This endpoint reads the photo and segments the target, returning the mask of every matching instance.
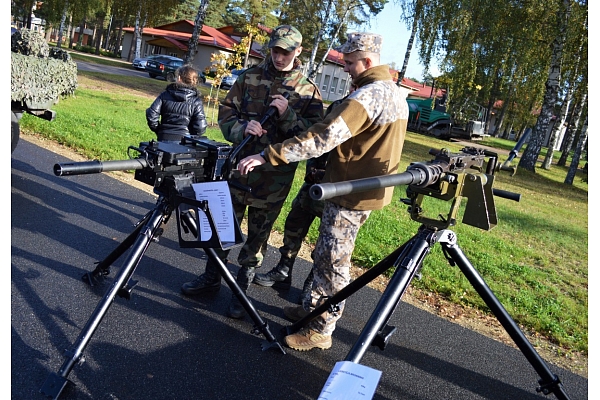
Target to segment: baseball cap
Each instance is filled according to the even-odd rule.
[[[268,46],[270,48],[275,47],[279,47],[287,51],[292,51],[301,46],[302,40],[302,35],[297,29],[290,25],[281,25],[273,29]]]
[[[347,36],[347,42],[340,46],[336,50],[342,53],[351,53],[357,51],[362,51],[376,53],[380,53],[382,45],[383,39],[381,35],[370,33],[366,33],[356,32],[354,33],[349,33]]]

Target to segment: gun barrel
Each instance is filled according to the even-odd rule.
[[[102,162],[97,160],[91,161],[64,163],[58,163],[54,165],[54,174],[57,176],[65,176],[74,175],[89,174],[113,171],[138,170],[148,166],[147,160],[140,158],[135,159],[106,161]]]
[[[351,193],[366,191],[392,186],[405,185],[420,183],[425,179],[425,172],[421,169],[412,169],[405,172],[397,174],[385,175],[375,177],[332,183],[325,183],[312,185],[309,192],[312,199],[317,200],[324,200],[338,196],[345,195]]]
[[[494,188],[491,193],[495,196],[518,202],[520,201],[521,195],[520,193],[517,193]]]

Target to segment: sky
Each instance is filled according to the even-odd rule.
[[[403,63],[410,35],[409,29],[404,22],[400,22],[401,6],[394,4],[393,0],[389,0],[381,13],[371,20],[371,26],[360,30],[379,34],[383,36],[383,46],[381,62],[387,64],[396,63],[396,68],[400,69]],[[408,78],[414,78],[421,79],[423,74],[424,66],[419,63],[416,48],[417,42],[414,42],[413,47],[405,76]],[[430,67],[430,73],[435,76],[440,75],[436,65]],[[352,31],[352,27],[348,31]]]

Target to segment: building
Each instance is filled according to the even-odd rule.
[[[156,54],[164,54],[183,58],[188,50],[188,44],[193,32],[194,22],[190,20],[182,20],[152,28],[144,28],[142,33],[140,49],[140,57]],[[215,28],[203,25],[198,41],[197,52],[192,64],[199,70],[204,70],[211,65],[211,57],[214,53],[233,54],[232,47],[240,42],[243,35],[230,26]],[[332,49],[327,55],[326,60],[319,70],[314,80],[321,92],[323,99],[327,101],[334,101],[343,97],[348,93],[350,85],[350,77],[344,70],[344,64],[342,54]],[[432,94],[432,87],[403,78],[402,85],[413,90],[411,96],[429,98]],[[134,27],[125,27],[122,45],[122,57],[128,59],[132,48]],[[264,59],[260,44],[254,43],[249,58],[249,65],[256,65]],[[391,75],[397,77],[397,71],[390,70]],[[270,28],[264,27],[265,32],[270,33]],[[436,95],[442,95],[439,91]]]

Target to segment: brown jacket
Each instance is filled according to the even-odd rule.
[[[298,136],[268,147],[265,151],[265,159],[274,166],[316,157],[330,150],[325,176],[323,182],[339,182],[390,174],[398,172],[400,159],[406,132],[408,116],[407,89],[399,88],[393,81],[386,64],[365,70],[354,82],[359,88],[331,112],[323,122],[315,124]],[[348,209],[361,210],[373,210],[380,209],[391,202],[394,186],[362,192],[352,193],[333,198],[329,200]]]

